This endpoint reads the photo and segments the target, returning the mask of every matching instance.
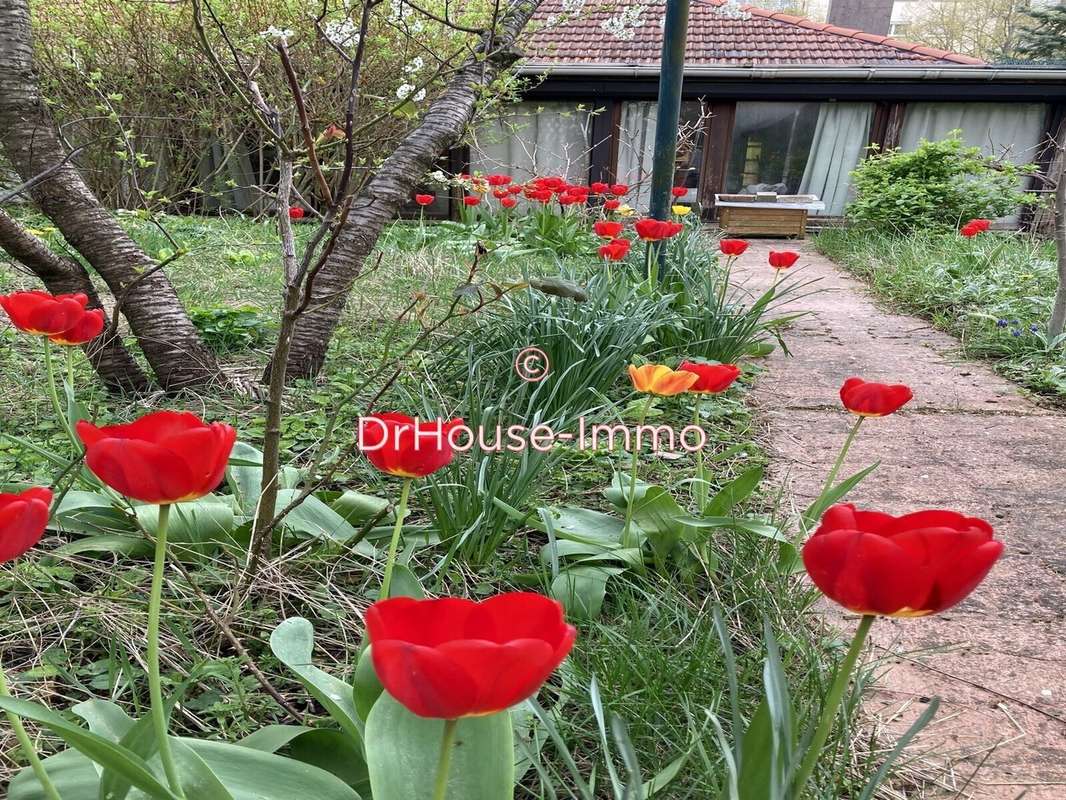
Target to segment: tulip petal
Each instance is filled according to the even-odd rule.
[[[461,667],[435,649],[396,640],[374,640],[370,651],[376,674],[388,693],[415,714],[423,717],[447,719],[455,719],[474,712],[479,692],[474,679]]]
[[[158,444],[186,464],[193,482],[187,487],[183,498],[190,498],[207,494],[214,490],[221,482],[236,435],[236,431],[228,425],[217,423],[210,426],[197,427],[163,439]]]
[[[546,641],[554,646],[562,640],[566,627],[562,605],[556,601],[539,594],[527,592],[513,592],[492,597],[478,604],[467,625],[466,635],[472,638],[501,643],[516,639],[534,638]]]
[[[9,561],[22,555],[39,541],[46,527],[49,516],[48,505],[40,500],[23,497],[0,505],[0,562]]]
[[[928,569],[915,561],[907,551],[885,537],[853,530],[839,530],[812,536],[804,546],[802,553],[804,564],[812,580],[823,593],[842,606],[859,613],[893,614],[903,609],[916,609],[928,597],[933,581]]]
[[[444,643],[436,651],[472,678],[477,688],[477,696],[470,713],[481,714],[502,711],[533,695],[559,664],[554,659],[554,648],[547,642],[537,639],[516,639],[503,644],[473,639]]]
[[[167,503],[186,498],[190,489],[196,482],[185,462],[176,458],[170,451],[151,442],[135,439],[106,438],[87,448],[86,463],[90,470],[106,484],[125,496],[148,503]]]
[[[370,641],[375,644],[380,640],[403,640],[420,646],[435,647],[445,642],[469,636],[469,620],[478,604],[459,598],[442,598],[418,601],[411,598],[397,597],[375,603],[368,609],[365,617]]]

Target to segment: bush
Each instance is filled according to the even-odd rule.
[[[1032,170],[1030,166],[1021,167],[983,155],[980,148],[966,146],[961,139],[961,131],[953,131],[947,139],[934,142],[923,140],[913,152],[902,152],[896,149],[870,155],[851,173],[857,198],[847,206],[846,214],[851,221],[866,225],[892,228],[902,231],[954,228],[969,219],[1002,217],[1013,213],[1018,206],[1035,202],[1035,196],[1018,190],[1021,178]]]

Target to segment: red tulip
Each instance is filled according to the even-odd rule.
[[[987,522],[946,510],[925,510],[897,517],[874,511],[859,511],[851,503],[832,506],[823,517],[820,526],[802,548],[803,562],[813,582],[831,599],[856,613],[898,616],[922,616],[945,610],[962,600],[982,581],[1002,552],[1003,544],[993,539],[993,529]]]
[[[53,494],[51,490],[46,488],[32,488],[19,494],[0,494],[0,562],[10,561],[22,555],[39,541],[47,525]]]
[[[512,196],[506,196],[500,200],[501,206],[507,209],[513,209],[517,204],[517,200]]]
[[[560,193],[557,198],[560,205],[567,206],[577,204],[584,201],[585,197],[579,194],[575,194],[568,192]]]
[[[629,185],[617,183],[610,186],[610,193],[618,197],[625,196],[629,190]]]
[[[792,267],[800,257],[799,253],[791,251],[770,251],[768,259],[770,266],[776,269],[786,269]]]
[[[596,235],[602,238],[613,239],[620,235],[624,227],[622,222],[602,220],[594,223],[593,229]]]
[[[474,207],[480,204],[481,198],[476,196],[466,195],[463,199],[463,203],[468,207]]]
[[[566,181],[560,177],[550,176],[548,177],[542,177],[534,179],[533,184],[537,189],[545,189],[554,193],[562,191],[567,185]]]
[[[676,186],[671,189],[671,193],[673,197],[678,198],[685,196],[688,192],[688,188],[681,186]]]
[[[648,242],[661,241],[672,237],[684,229],[683,224],[670,221],[663,221],[647,218],[636,222],[634,226],[636,232],[641,240]]]
[[[88,298],[83,294],[68,294],[55,296],[46,292],[34,290],[0,295],[0,306],[6,313],[16,328],[26,333],[37,335],[50,336],[63,333],[73,327],[84,316]]]
[[[389,412],[361,418],[359,432],[359,447],[376,468],[391,475],[407,478],[424,477],[448,465],[453,460],[454,448],[449,437],[453,429],[463,425],[463,419],[454,419],[450,421],[434,420],[419,421],[401,413]]]
[[[71,346],[82,345],[97,337],[103,331],[105,324],[105,317],[103,309],[95,309],[84,312],[80,318],[72,327],[61,333],[50,336],[50,340],[58,345]]]
[[[608,183],[602,182],[592,182],[590,185],[590,189],[593,194],[603,194],[609,191],[610,187]]]
[[[576,629],[565,622],[562,606],[556,601],[535,593],[515,592],[495,596],[480,602],[456,598],[418,600],[402,596],[376,602],[367,610],[365,619],[375,673],[388,693],[414,714],[428,718],[449,719],[498,713],[534,695],[570,652],[576,638]]]
[[[293,206],[288,209],[288,215],[291,220],[299,220],[305,218],[305,210],[301,207]]]
[[[732,239],[723,239],[719,241],[720,252],[725,255],[730,256],[738,256],[742,254],[747,250],[749,244],[746,240]]]
[[[499,200],[510,196],[508,191],[505,189],[494,189],[492,192],[493,197]]]
[[[77,423],[76,432],[86,448],[86,463],[90,470],[107,485],[126,496],[146,503],[163,504],[194,500],[210,493],[222,480],[236,437],[235,429],[224,423],[207,424],[190,412],[159,411],[146,415],[129,424],[100,427],[83,420]]]
[[[868,382],[856,377],[846,379],[840,390],[840,398],[847,411],[863,416],[878,417],[888,415],[895,412],[912,399],[913,395],[909,387],[901,384],[892,385]]]
[[[991,225],[991,220],[978,218],[968,221],[960,230],[961,235],[968,238],[976,236],[988,230]]]
[[[525,189],[525,196],[529,199],[542,203],[546,203],[551,201],[553,194],[552,190],[546,188],[542,189],[533,188],[533,189]]]
[[[687,390],[694,393],[708,393],[715,394],[723,392],[738,378],[742,371],[736,366],[731,364],[710,364],[687,361],[680,363],[678,370],[695,373],[699,376],[698,381]]]
[[[421,206],[428,206],[434,202],[435,198],[434,194],[415,194],[414,199],[417,204]]]
[[[621,201],[617,199],[610,199],[603,202],[603,208],[607,211],[613,211],[618,209],[621,205]]]
[[[494,174],[492,175],[488,175],[485,180],[486,180],[489,186],[496,187],[501,187],[506,186],[512,182],[511,177],[503,174]]]
[[[516,195],[522,192],[525,188],[520,184],[513,184],[507,187],[508,193],[512,195]]]
[[[624,259],[632,246],[630,240],[623,238],[615,238],[608,243],[599,247],[598,250],[600,257],[612,261],[618,261]]]

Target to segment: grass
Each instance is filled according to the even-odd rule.
[[[1066,402],[1066,342],[1048,342],[1046,331],[1057,280],[1053,242],[1016,233],[990,233],[968,239],[952,234],[918,232],[905,237],[854,228],[825,230],[814,240],[821,251],[869,283],[874,292],[901,309],[930,320],[937,327],[958,337],[964,355],[990,360],[997,371],[1033,391],[1060,403]]]
[[[704,714],[722,705],[728,684],[710,609],[722,605],[734,639],[744,712],[749,715],[762,694],[762,622],[768,618],[778,635],[802,722],[814,713],[841,653],[839,643],[825,641],[809,627],[810,589],[773,568],[777,551],[761,538],[734,533],[712,540],[721,565],[714,578],[684,583],[651,575],[629,575],[614,581],[602,617],[582,624],[579,641],[568,668],[573,686],[586,688],[595,676],[607,710],[623,719],[647,778],[697,740],[705,757],[690,759],[661,798],[714,798],[722,783],[721,763]],[[300,614],[315,623],[317,665],[341,677],[349,677],[362,632],[361,613],[374,596],[382,567],[349,550],[306,546],[270,563],[232,628],[264,675],[296,706],[294,720],[265,693],[230,644],[204,616],[203,604],[224,597],[239,567],[238,558],[224,553],[169,573],[164,610],[164,672],[168,691],[189,683],[174,726],[193,735],[238,739],[264,724],[317,721],[323,713],[270,653],[265,640],[279,620]],[[49,556],[53,538],[0,574],[0,592],[8,606],[0,616],[0,659],[15,678],[16,693],[60,708],[91,696],[105,697],[143,714],[145,701],[141,661],[149,565],[120,557]],[[424,292],[443,306],[467,273],[464,258],[437,249],[385,249],[380,268],[357,284],[320,380],[300,382],[287,394],[283,462],[298,462],[320,443],[328,416],[339,412],[340,448],[352,440],[362,397],[337,410],[338,398],[381,356],[391,319],[414,292]],[[258,309],[266,326],[272,326],[280,283],[275,237],[271,226],[246,221],[170,218],[165,225],[178,244],[193,243],[190,253],[167,271],[183,300],[204,307]],[[3,429],[59,449],[63,438],[47,404],[41,361],[32,341],[5,329],[0,365],[6,377],[0,398]],[[706,427],[719,486],[768,459],[758,444],[759,429],[740,391],[707,406]],[[523,528],[501,542],[493,562],[482,567],[459,559],[439,577],[438,591],[479,596],[510,587],[513,575],[537,573],[542,534]],[[527,504],[563,502],[607,510],[601,491],[625,455],[566,451],[537,480]],[[257,444],[262,434],[263,408],[256,397],[203,394],[138,400],[137,408],[171,405],[233,423],[242,440]],[[558,722],[584,775],[600,774],[597,796],[610,797],[603,775],[603,747],[587,691],[574,691]],[[693,463],[689,456],[644,455],[640,477],[668,488],[685,505]],[[31,451],[0,437],[0,483],[53,478],[48,462]],[[847,738],[836,734],[831,747],[841,757],[819,777],[826,797],[839,797],[866,766]],[[488,273],[501,279],[528,274],[557,274],[558,264],[523,253],[521,258],[484,258]],[[338,486],[394,497],[396,486],[356,459],[337,475]],[[95,415],[120,418],[135,413],[103,395],[83,366],[78,371],[79,392]],[[230,369],[255,377],[268,357],[267,345],[254,345],[225,356]],[[124,223],[152,253],[173,246],[156,229],[130,216]],[[746,503],[747,509],[784,517],[786,501],[768,486]],[[422,379],[417,366],[382,403],[402,408]],[[531,772],[523,785],[522,798],[567,797],[558,783],[551,789]],[[689,423],[690,405],[667,399],[656,422]],[[433,547],[414,550],[412,568],[423,575],[439,563]],[[3,727],[1,787],[19,758]],[[605,394],[622,405],[629,397],[628,382],[622,373]],[[0,270],[0,291],[30,284],[20,274]],[[411,499],[416,518],[430,509],[429,490],[423,487]],[[548,774],[563,774],[550,744],[543,753]],[[399,337],[410,337],[415,328],[401,326]],[[60,744],[45,738],[45,751]]]

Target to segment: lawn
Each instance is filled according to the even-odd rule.
[[[727,774],[719,737],[731,737],[728,708],[735,698],[740,720],[749,719],[765,696],[765,636],[774,632],[799,727],[816,719],[844,644],[824,637],[809,612],[816,593],[795,571],[795,524],[788,499],[762,476],[767,462],[743,388],[759,374],[758,360],[747,358],[740,384],[701,406],[712,513],[746,520],[709,529],[705,544],[673,564],[593,570],[565,560],[540,520],[555,517],[563,529],[572,508],[610,526],[626,504],[604,490],[629,467],[629,453],[562,445],[543,458],[461,456],[437,477],[414,485],[402,563],[432,594],[482,597],[512,588],[559,593],[559,572],[600,580],[583,612],[569,604],[580,632],[572,657],[539,698],[548,711],[520,785],[519,797],[617,797],[622,784],[659,775],[662,798],[706,798],[723,791]],[[475,315],[459,318],[410,358],[377,407],[500,421],[494,409],[509,408],[509,418],[570,424],[577,416],[634,421],[642,407],[624,371],[630,361],[712,357],[718,350],[763,353],[779,331],[764,313],[747,314],[739,294],[733,307],[693,313],[596,265],[535,244],[494,252],[482,260],[484,279],[507,283],[558,276],[587,287],[585,303],[523,287]],[[237,741],[267,725],[301,723],[332,730],[326,708],[307,693],[269,646],[270,631],[284,619],[303,616],[315,627],[314,663],[341,680],[353,680],[366,606],[377,597],[383,549],[392,526],[380,517],[359,545],[286,527],[277,550],[224,632],[203,609],[220,614],[243,567],[240,527],[226,541],[185,548],[166,575],[162,653],[164,695],[182,694],[171,725],[183,735]],[[150,558],[108,545],[85,520],[61,529],[0,577],[9,606],[0,623],[3,659],[19,693],[57,708],[94,698],[110,700],[134,717],[145,713],[143,642]],[[379,266],[357,284],[321,380],[299,382],[286,395],[282,461],[298,475],[326,450],[326,459],[350,450],[356,439],[356,419],[380,386],[353,393],[362,375],[418,334],[416,322],[394,320],[415,293],[423,293],[430,308],[444,307],[467,276],[473,241],[459,229],[432,231],[398,223],[383,240]],[[189,253],[167,270],[205,335],[225,356],[232,375],[255,380],[269,356],[281,279],[274,226],[241,220],[169,217],[164,227]],[[38,341],[5,327],[2,367],[10,379],[0,402],[6,436],[0,439],[0,484],[49,483],[70,447],[50,405]],[[123,400],[106,396],[78,356],[74,383],[86,416],[101,422],[128,420],[152,408],[186,409],[236,427],[238,442],[257,444],[263,436],[264,410],[258,396],[225,391]],[[837,727],[815,778],[821,797],[839,797],[865,782],[870,754]],[[693,513],[692,453],[644,453],[638,463],[640,478],[677,500],[679,513]],[[358,457],[342,457],[324,495],[395,500],[398,484]],[[722,281],[715,240],[692,227],[679,254],[694,299],[703,280]],[[513,350],[529,341],[572,368],[555,383],[531,384],[513,377]],[[648,418],[682,427],[691,421],[692,405],[683,395],[657,399]],[[171,243],[150,224],[127,215],[125,226],[150,254],[165,258]],[[217,495],[222,502],[241,506],[234,466]],[[683,347],[685,323],[708,329],[706,341]],[[0,289],[10,292],[29,283],[9,269],[0,274]],[[726,659],[716,612],[730,632],[736,665]],[[3,745],[8,765],[26,764],[10,736]],[[36,219],[27,222],[56,247],[56,235]],[[53,753],[62,743],[46,733],[41,750]],[[263,689],[268,683],[286,700],[287,709]],[[296,742],[285,752],[302,757]]]
[[[968,238],[952,233],[915,231],[903,237],[855,227],[826,230],[816,238],[818,249],[869,283],[874,292],[895,307],[930,320],[935,326],[958,337],[963,355],[990,360],[998,372],[1031,390],[1059,403],[1066,399],[1066,342],[1047,340],[1047,323],[1057,282],[1054,244],[1047,240],[1009,232],[991,232]]]

